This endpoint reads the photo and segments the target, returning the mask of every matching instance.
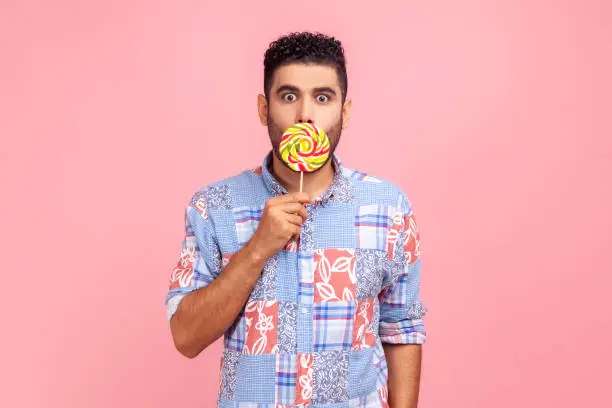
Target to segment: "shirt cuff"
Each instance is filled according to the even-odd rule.
[[[423,319],[419,318],[420,319],[407,319],[397,322],[387,322],[381,321],[379,328],[379,336],[382,343],[395,344],[423,344],[426,340],[426,332]]]

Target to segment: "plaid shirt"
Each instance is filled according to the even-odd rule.
[[[423,344],[426,338],[423,317],[427,311],[419,296],[421,261],[419,254],[419,234],[410,203],[404,193],[392,183],[345,167],[334,154],[333,161],[335,173],[332,185],[315,203],[307,205],[308,217],[303,224],[301,235],[268,260],[243,310],[225,334],[217,401],[219,407],[292,407],[296,406],[370,408],[387,407],[387,367],[382,343]],[[172,270],[166,301],[167,317],[171,319],[181,301],[188,293],[206,286],[218,276],[234,254],[251,238],[260,220],[265,202],[270,198],[287,192],[269,171],[271,151],[260,166],[201,188],[193,196],[185,212],[186,233],[182,243],[179,262]]]

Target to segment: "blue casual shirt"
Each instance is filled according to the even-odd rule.
[[[225,334],[217,401],[217,407],[355,407],[370,408],[387,407],[387,366],[382,343],[423,344],[426,338],[423,317],[427,311],[419,295],[421,267],[419,233],[410,201],[402,190],[391,182],[344,167],[336,155],[331,155],[335,176],[330,187],[315,203],[306,205],[309,216],[304,222],[300,235],[268,260],[244,308]],[[185,211],[185,233],[178,262],[172,271],[166,301],[167,316],[170,321],[186,294],[209,285],[255,232],[267,199],[288,192],[269,171],[272,155],[270,151],[260,166],[203,187],[196,191]]]

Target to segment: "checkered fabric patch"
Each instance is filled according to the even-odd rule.
[[[284,353],[277,356],[276,377],[276,398],[277,404],[286,404],[293,405],[296,395],[297,363],[297,354],[290,354]]]
[[[344,173],[349,177],[361,181],[372,182],[377,183],[381,183],[381,180],[373,176],[371,176],[366,173],[362,172],[352,169],[346,169]]]
[[[226,349],[241,352],[243,351],[245,342],[246,334],[246,326],[244,318],[242,314],[241,314],[226,333],[224,340],[224,345]]]
[[[336,350],[350,350],[352,345],[352,333],[354,317],[356,309],[355,301],[349,302],[327,302],[314,304],[314,352]]]
[[[298,253],[299,273],[298,300],[299,304],[310,304],[313,302],[314,292],[314,256],[300,252]]]
[[[358,232],[358,248],[386,250],[388,228],[392,220],[389,206],[376,204],[374,205],[359,206],[355,221]]]
[[[233,210],[236,225],[236,229],[238,241],[240,245],[246,244],[250,239],[256,230],[261,219],[263,211],[263,207],[256,208],[250,207],[238,207]]]

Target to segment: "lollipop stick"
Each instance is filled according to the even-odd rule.
[[[300,175],[300,190],[298,191],[302,192],[303,190],[303,173],[301,170]]]

